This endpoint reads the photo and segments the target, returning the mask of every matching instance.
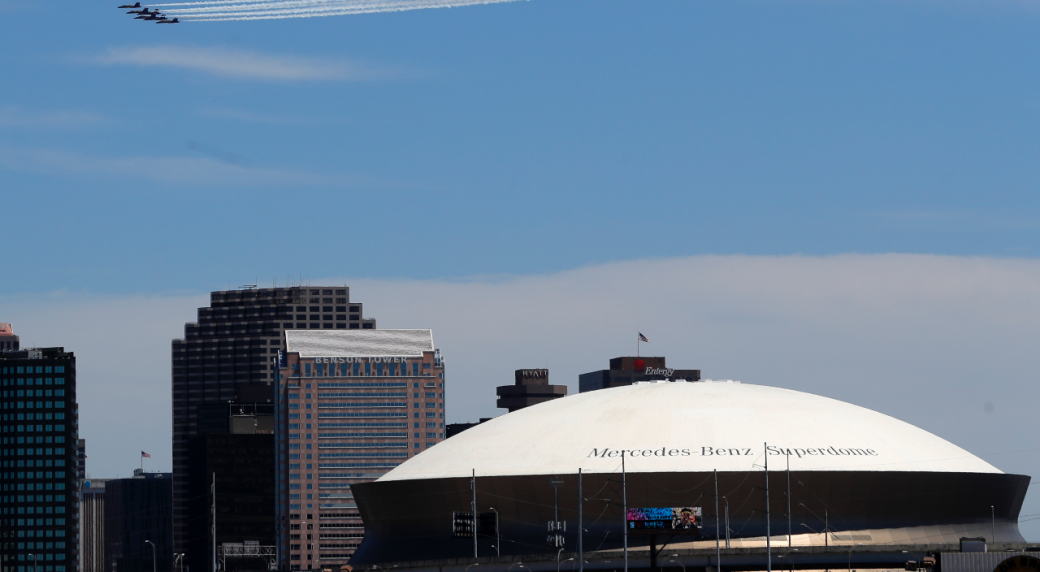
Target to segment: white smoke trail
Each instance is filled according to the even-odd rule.
[[[174,3],[154,5],[163,8],[163,13],[189,21],[229,21],[304,18],[441,8],[445,8],[510,2],[518,0],[212,0],[208,1]]]
[[[200,14],[220,12],[254,12],[261,11],[265,12],[280,9],[296,9],[309,8],[333,10],[351,10],[390,9],[406,7],[420,7],[433,3],[443,3],[449,0],[269,0],[251,1],[237,0],[230,3],[224,0],[214,3],[183,8],[174,7],[164,11],[170,14],[184,14],[189,13]]]

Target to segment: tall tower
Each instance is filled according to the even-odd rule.
[[[375,320],[362,318],[362,304],[350,302],[348,287],[296,287],[250,289],[211,292],[211,306],[198,309],[198,322],[185,324],[185,338],[172,341],[173,482],[174,552],[185,552],[188,529],[187,514],[188,458],[189,440],[198,433],[209,432],[206,413],[232,402],[260,404],[273,403],[274,359],[284,343],[283,332],[287,329],[348,330],[375,329]],[[200,563],[194,570],[203,570],[202,563],[209,563],[209,554],[187,555]],[[270,461],[273,470],[273,456]]]
[[[279,569],[290,571],[328,569],[337,570],[347,563],[364,538],[363,525],[350,486],[372,481],[445,439],[445,364],[429,330],[380,330],[371,332],[333,332],[287,331],[287,353],[280,369],[276,450],[278,457],[278,538]]]
[[[17,567],[34,568],[39,572],[79,572],[78,542],[79,528],[76,446],[78,427],[78,407],[76,401],[76,364],[74,354],[59,347],[0,352],[0,385],[3,389],[0,399],[0,433],[11,436],[4,439],[0,475],[4,490],[11,492],[0,497],[0,558],[9,572],[15,572]]]

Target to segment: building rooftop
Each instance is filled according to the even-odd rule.
[[[287,351],[297,353],[303,358],[322,357],[421,357],[423,352],[434,351],[432,329],[420,330],[289,330],[285,331]]]

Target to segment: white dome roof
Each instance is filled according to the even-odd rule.
[[[425,451],[384,475],[379,481],[466,477],[475,469],[477,476],[556,474],[619,472],[623,449],[627,472],[693,472],[762,470],[764,442],[774,450],[769,456],[770,470],[784,470],[788,452],[792,471],[900,471],[1002,473],[998,469],[951,443],[907,423],[867,409],[828,398],[785,389],[728,382],[671,382],[642,384],[599,390],[558,399],[506,414],[465,431]]]

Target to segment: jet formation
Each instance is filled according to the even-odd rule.
[[[147,7],[142,8],[140,2],[135,2],[135,4],[128,4],[119,6],[118,9],[130,9],[127,14],[136,14],[134,19],[138,20],[153,21],[159,24],[178,24],[180,19],[176,18],[171,19],[157,10],[152,10]]]

